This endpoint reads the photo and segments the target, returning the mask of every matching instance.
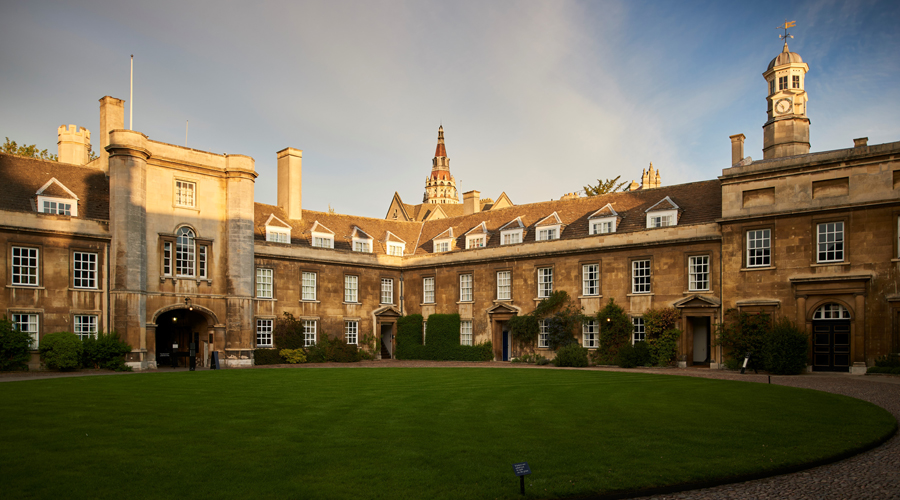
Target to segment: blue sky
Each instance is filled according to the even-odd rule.
[[[359,2],[13,1],[5,5],[0,28],[0,136],[56,151],[56,127],[71,123],[99,130],[98,98],[107,95],[129,99],[129,55],[135,54],[134,128],[155,140],[184,145],[185,120],[190,120],[189,148],[253,156],[257,168],[256,201],[276,204],[276,151],[288,147],[303,149],[303,208],[383,218],[395,190],[408,203],[420,203],[433,154],[438,124],[444,124],[452,171],[462,192],[475,189],[494,199],[504,190],[516,204],[555,199],[599,178],[637,179],[651,161],[668,185],[716,177],[730,164],[730,134],[746,134],[745,155],[761,158],[766,89],[761,73],[782,48],[776,28],[786,18],[797,22],[790,45],[811,67],[806,80],[813,152],[851,147],[853,138],[869,136],[869,144],[900,141],[900,3],[894,1],[740,2],[600,1]]]

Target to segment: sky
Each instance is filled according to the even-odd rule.
[[[868,137],[870,145],[900,140],[900,1],[764,1],[742,2],[605,1],[258,1],[77,1],[5,0],[0,27],[0,136],[56,152],[57,126],[71,123],[91,129],[95,152],[99,145],[99,98],[108,95],[129,100],[129,56],[134,54],[134,129],[156,140],[185,146],[185,121],[189,121],[186,146],[209,152],[249,155],[256,160],[256,202],[276,204],[276,152],[288,146],[303,150],[303,209],[384,218],[395,190],[406,203],[421,203],[440,124],[444,127],[450,166],[460,193],[474,189],[495,200],[503,191],[517,204],[557,199],[601,178],[638,179],[652,161],[665,186],[714,178],[731,165],[730,134],[746,134],[745,156],[762,159],[762,126],[766,119],[766,84],[761,74],[782,48],[778,27],[787,19],[797,21],[788,44],[810,67],[806,80],[812,152],[852,147],[854,138]]]

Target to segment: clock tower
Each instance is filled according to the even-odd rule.
[[[763,149],[764,159],[777,158],[810,153],[809,130],[810,121],[807,115],[808,96],[805,90],[805,76],[809,69],[798,54],[789,51],[786,35],[782,52],[770,62],[763,76],[767,83],[768,94],[767,98],[768,118],[764,126],[764,145]]]

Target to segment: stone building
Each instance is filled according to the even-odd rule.
[[[376,348],[376,356],[389,357],[394,351],[397,318],[409,314],[459,313],[461,344],[492,342],[496,361],[510,360],[526,349],[511,342],[506,326],[511,317],[532,311],[537,303],[555,290],[564,290],[590,315],[612,298],[632,317],[635,342],[644,338],[642,314],[651,308],[674,307],[681,311],[679,355],[684,364],[719,366],[724,358],[713,333],[725,310],[762,311],[791,318],[809,332],[812,369],[861,372],[879,356],[900,350],[900,142],[870,146],[862,138],[846,149],[810,154],[805,79],[808,66],[785,46],[765,71],[767,111],[762,161],[743,157],[744,135],[732,135],[732,159],[718,179],[664,187],[653,164],[628,191],[590,197],[568,194],[559,200],[517,205],[503,192],[493,201],[474,190],[458,195],[441,129],[422,204],[405,204],[396,192],[383,219],[302,210],[302,150],[287,148],[277,152],[277,203],[254,203],[255,161],[247,156],[215,154],[153,141],[139,132],[124,129],[123,101],[108,96],[100,100],[100,157],[90,160],[90,131],[73,126],[59,126],[59,163],[0,154],[0,239],[6,248],[0,309],[38,342],[45,333],[66,330],[85,336],[100,330],[117,330],[134,348],[127,363],[139,369],[185,364],[189,344],[196,345],[202,365],[214,351],[230,366],[251,364],[255,348],[272,347],[274,320],[288,312],[300,321],[309,345],[328,335]],[[579,339],[586,348],[597,348],[601,325],[587,323]],[[552,357],[542,334],[535,349]]]

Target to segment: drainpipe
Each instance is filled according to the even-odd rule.
[[[400,284],[399,297],[400,311],[402,317],[404,314],[404,298],[405,286],[404,281],[403,272],[401,269],[400,274]]]
[[[112,329],[110,308],[111,310],[110,298],[111,300],[110,286],[111,280],[110,276],[112,267],[110,261],[110,247],[111,241],[106,244],[106,319],[106,333],[109,334]]]

